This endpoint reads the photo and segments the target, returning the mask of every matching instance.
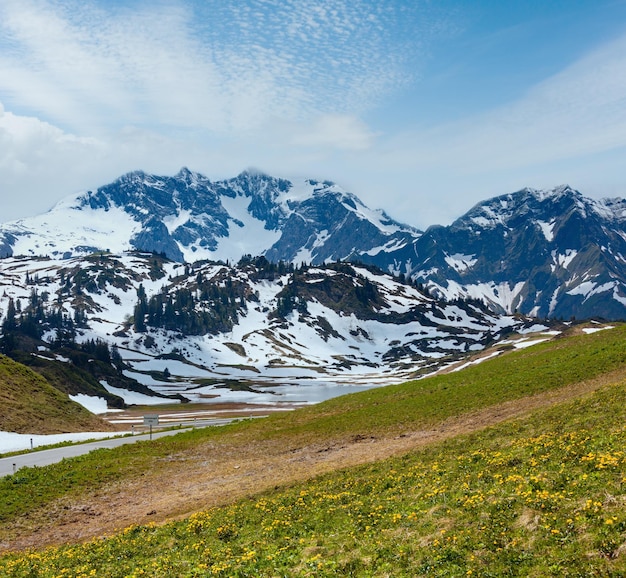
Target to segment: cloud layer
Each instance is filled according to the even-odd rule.
[[[429,2],[345,0],[186,0],[122,2],[117,0],[3,0],[0,4],[0,187],[4,200],[0,222],[46,210],[61,197],[81,189],[96,187],[134,168],[170,175],[184,165],[215,178],[228,177],[251,165],[280,176],[304,176],[335,180],[360,196],[371,206],[385,208],[392,216],[418,226],[450,221],[481,199],[527,186],[549,187],[566,181],[591,195],[626,194],[626,178],[622,168],[626,145],[626,31],[509,100],[479,114],[456,114],[457,122],[434,121],[419,94],[423,62],[433,63],[443,30],[458,31],[450,13],[435,10]]]
[[[0,5],[0,103],[7,111],[0,120],[0,142],[8,153],[0,162],[0,188],[6,192],[21,191],[5,206],[1,221],[17,217],[28,207],[28,212],[46,210],[53,201],[77,188],[96,186],[124,171],[138,168],[166,172],[185,164],[219,177],[253,164],[271,169],[280,168],[306,169],[310,158],[320,159],[333,151],[363,151],[373,144],[373,133],[359,117],[410,79],[405,64],[417,53],[416,46],[393,37],[401,18],[418,17],[418,3],[410,10],[389,2],[377,4],[359,0],[275,0],[133,3],[62,0],[4,0]]]
[[[400,13],[390,5],[356,1],[328,1],[262,0],[247,2],[205,2],[198,5],[147,3],[131,10],[120,4],[67,1],[6,0],[0,8],[0,26],[5,40],[0,45],[0,90],[9,96],[8,103],[26,112],[34,112],[71,131],[100,130],[130,126],[206,129],[220,134],[253,130],[275,120],[302,121],[321,114],[360,114],[403,81],[402,66],[409,49],[390,37]]]

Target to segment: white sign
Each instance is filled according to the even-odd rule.
[[[143,420],[144,418],[144,426],[155,426],[159,425],[159,415],[157,414],[147,414],[149,415],[144,415]]]

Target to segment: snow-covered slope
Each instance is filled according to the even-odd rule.
[[[246,259],[236,266],[208,262],[184,265],[147,254],[96,255],[58,259],[7,258],[0,260],[0,309],[5,316],[10,299],[24,315],[28,313],[33,293],[39,294],[47,309],[61,311],[68,317],[86,320],[78,326],[78,340],[101,339],[117,347],[130,368],[126,374],[162,394],[181,394],[194,400],[220,395],[232,380],[237,380],[240,399],[293,399],[295,387],[321,388],[314,396],[331,385],[370,386],[418,376],[484,348],[498,338],[529,323],[517,318],[492,314],[473,303],[441,303],[414,287],[372,269],[345,264],[305,267],[275,265],[264,259]],[[54,328],[48,328],[43,338],[52,344],[56,337]]]

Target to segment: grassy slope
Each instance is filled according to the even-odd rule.
[[[242,500],[231,506],[197,513],[185,520],[160,526],[134,526],[107,540],[0,558],[0,576],[27,576],[92,575],[112,577],[139,576],[365,576],[370,577],[459,576],[624,576],[626,571],[626,496],[625,457],[626,389],[623,385],[609,387],[587,398],[467,436],[366,467],[354,468],[317,478],[308,483]]]
[[[0,356],[0,431],[10,431],[20,433],[55,433],[81,431],[101,431],[108,428],[104,422],[49,384],[43,377],[21,364],[17,363],[5,356]]]
[[[322,436],[334,438],[359,434],[370,435],[398,435],[407,430],[432,426],[446,419],[482,409],[491,405],[523,398],[587,380],[626,366],[626,325],[593,334],[557,339],[535,345],[529,349],[513,352],[454,373],[444,374],[421,380],[332,399],[325,403],[276,418],[269,427],[261,423],[254,425],[255,434],[269,439],[299,435],[306,439]]]
[[[66,566],[74,573],[94,569],[102,576],[128,575],[137,568],[147,568],[148,575],[342,575],[393,576],[434,575],[622,575],[626,569],[625,458],[626,424],[625,389],[623,383],[584,399],[394,460],[330,475],[291,490],[276,492],[207,513],[199,513],[188,520],[160,528],[134,528],[111,540],[37,554],[4,558],[7,575],[28,575],[28,568],[36,568],[43,575],[56,575]],[[214,442],[224,436],[247,445],[260,438],[287,445],[303,438],[338,439],[348,435],[403,432],[509,399],[576,383],[626,365],[625,328],[610,331],[539,345],[456,374],[343,398],[287,415],[212,432],[196,432],[174,441],[176,453],[193,452],[207,437]],[[80,468],[46,468],[46,478],[56,495],[76,496],[100,483],[88,476],[95,463],[113,478],[126,474],[115,467],[119,453],[99,454],[96,463],[85,457]],[[31,471],[0,482],[0,503],[19,505],[2,511],[4,522],[24,513],[23,504],[33,492],[42,477]],[[166,442],[123,451],[135,458],[120,460],[127,473],[138,472],[168,453]]]

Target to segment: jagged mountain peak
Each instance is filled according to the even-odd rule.
[[[532,195],[540,202],[547,200],[554,200],[559,197],[564,196],[582,197],[581,193],[567,184],[562,184],[549,189],[544,189],[524,188],[522,191]]]
[[[177,178],[183,180],[193,178],[199,173],[196,173],[185,166],[183,166],[176,174],[174,178]]]
[[[586,197],[579,191],[566,184],[554,188],[549,190],[535,190],[534,194],[542,207],[547,207],[552,206],[554,211],[557,215],[569,211],[576,212],[586,218],[588,213],[593,214],[603,219],[622,221],[626,220],[626,199],[620,198],[608,198],[594,199]]]
[[[465,228],[469,227],[492,228],[499,227],[510,228],[519,226],[520,220],[545,220],[549,221],[571,211],[584,213],[595,206],[598,202],[586,198],[578,191],[567,185],[561,185],[550,189],[541,189],[525,188],[515,192],[495,197],[478,203],[465,214],[453,223],[452,228]]]
[[[401,248],[384,256],[390,270],[403,273],[426,284],[434,294],[451,298],[477,297],[489,304],[494,310],[512,313],[517,311],[542,317],[575,318],[601,317],[611,319],[626,319],[626,199],[589,199],[567,184],[547,190],[527,188],[480,202],[448,227],[431,227],[409,247]],[[368,261],[383,267],[382,258],[375,258]]]
[[[240,179],[273,179],[270,175],[264,171],[258,168],[250,166],[245,169],[235,178]]]
[[[391,244],[402,242],[416,234],[415,230],[392,220],[381,211],[370,210],[355,196],[332,182],[302,179],[293,181],[268,175],[255,169],[248,169],[231,179],[214,181],[183,166],[175,176],[152,175],[140,170],[127,173],[94,191],[88,191],[62,201],[48,214],[24,222],[19,230],[9,225],[0,228],[2,254],[48,255],[52,256],[80,254],[95,250],[125,251],[133,249],[163,253],[174,260],[191,262],[203,259],[238,260],[244,253],[265,254],[276,260],[318,262],[342,259]]]
[[[274,202],[283,192],[288,190],[293,186],[290,180],[274,177],[255,169],[247,169],[235,177],[227,180],[215,182],[215,186],[219,193],[228,197],[241,196],[255,198],[259,197],[263,199],[267,202]]]

